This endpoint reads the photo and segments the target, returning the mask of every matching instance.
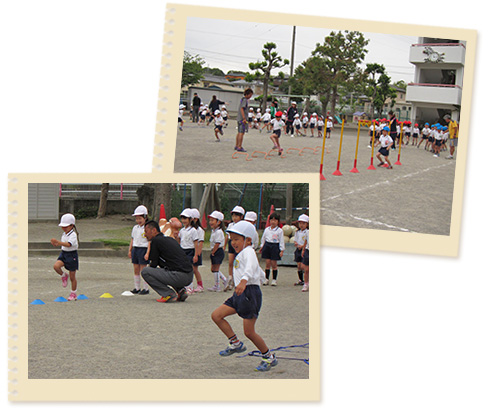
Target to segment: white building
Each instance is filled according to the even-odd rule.
[[[412,103],[411,121],[421,123],[426,122],[433,123],[442,120],[443,115],[450,114],[453,120],[459,121],[465,59],[466,41],[421,37],[418,44],[411,45],[409,60],[416,67],[414,82],[409,84],[407,88],[406,101]]]

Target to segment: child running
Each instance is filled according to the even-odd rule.
[[[79,268],[78,249],[79,236],[75,225],[75,217],[70,213],[62,215],[59,225],[63,231],[63,233],[60,241],[54,238],[50,240],[51,244],[56,247],[61,247],[61,252],[53,268],[61,277],[63,287],[67,287],[68,279],[69,276],[71,283],[71,292],[68,298],[68,301],[77,300],[77,285],[76,272]],[[63,267],[70,273],[63,272]]]
[[[281,111],[277,111],[275,117],[271,122],[273,129],[273,133],[270,138],[274,144],[273,148],[271,149],[277,149],[281,157],[283,150],[280,146],[279,139],[281,135],[281,129],[285,127],[285,122],[281,119],[282,113]]]
[[[297,264],[298,272],[298,276],[299,280],[293,285],[298,286],[302,286],[305,284],[304,279],[303,258],[303,252],[305,248],[308,229],[309,217],[303,213],[298,219],[299,230],[295,231],[294,242],[295,248],[294,256],[294,260]]]
[[[255,227],[246,221],[240,221],[226,231],[231,236],[231,242],[237,254],[233,269],[233,277],[235,285],[235,293],[211,314],[212,319],[229,340],[228,346],[218,354],[224,357],[246,351],[246,346],[238,338],[230,324],[225,318],[232,315],[236,314],[243,319],[243,327],[245,336],[258,348],[262,356],[262,361],[255,369],[255,371],[268,371],[278,364],[278,360],[270,350],[261,336],[255,330],[255,324],[259,315],[262,302],[262,294],[260,286],[264,279],[264,273],[260,267],[254,250],[251,245]]]
[[[219,134],[223,135],[223,129],[222,131],[223,126],[225,123],[224,119],[222,118],[220,110],[216,110],[214,113],[215,117],[214,118],[215,126],[214,130],[216,139],[216,142],[220,142],[220,139],[218,135]]]
[[[381,147],[376,155],[379,161],[378,167],[382,166],[392,170],[392,165],[388,158],[390,148],[393,144],[393,139],[388,134],[390,130],[389,126],[385,126],[382,130],[382,134],[379,139],[375,145],[375,148],[377,145],[381,145]],[[385,159],[384,162],[381,158],[381,155],[383,155]]]
[[[231,245],[230,237],[228,234],[225,239],[226,240],[225,245],[228,244],[228,258],[229,278],[227,284],[224,288],[224,291],[232,290],[233,286],[233,263],[236,256],[235,249]],[[240,206],[235,206],[231,213],[232,222],[228,223],[228,228],[232,227],[238,222],[244,218],[245,212],[244,208]]]
[[[278,274],[277,261],[281,259],[285,250],[284,235],[281,227],[279,227],[280,219],[279,214],[274,212],[269,216],[270,226],[265,229],[261,241],[261,247],[259,251],[261,253],[262,259],[266,259],[266,266],[265,273],[266,279],[263,285],[269,285],[270,271],[272,266],[273,273],[273,277],[271,282],[271,286],[277,286],[277,278]]]
[[[303,136],[303,134],[301,132],[301,128],[302,126],[301,121],[299,118],[299,114],[295,114],[293,124],[294,129],[295,127],[295,134],[298,136]],[[291,135],[292,137],[294,136],[292,135]]]
[[[223,213],[215,210],[208,217],[209,224],[212,230],[210,238],[211,252],[210,256],[211,260],[211,271],[214,276],[215,284],[212,288],[208,288],[209,291],[217,292],[221,291],[220,284],[220,279],[226,286],[227,282],[226,276],[220,271],[220,267],[224,259],[224,250],[225,238],[222,227],[224,217]]]
[[[148,285],[141,275],[142,269],[148,265],[148,257],[147,253],[148,249],[148,241],[145,236],[144,232],[145,224],[148,220],[148,209],[143,205],[139,205],[131,216],[135,217],[136,224],[132,229],[130,245],[129,246],[128,257],[130,258],[133,265],[134,275],[134,288],[131,292],[134,294],[145,295],[149,294],[149,289]],[[143,285],[143,289],[141,289],[141,280]]]

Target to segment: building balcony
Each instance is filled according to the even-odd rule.
[[[466,50],[464,44],[460,43],[427,43],[425,44],[413,44],[410,49],[409,62],[417,65],[422,64],[431,65],[438,64],[465,65],[465,54]]]
[[[413,103],[423,103],[443,105],[461,105],[462,88],[456,85],[438,84],[430,84],[410,83],[407,87],[406,100]]]

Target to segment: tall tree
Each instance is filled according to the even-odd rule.
[[[99,205],[98,211],[96,219],[99,219],[105,217],[107,212],[107,204],[109,187],[109,183],[102,183],[101,186],[101,191]]]
[[[276,44],[272,42],[264,43],[262,54],[264,60],[262,61],[253,62],[249,63],[249,68],[254,71],[254,73],[246,77],[247,81],[252,80],[263,80],[263,99],[261,104],[262,112],[265,112],[268,94],[268,86],[271,79],[272,70],[283,67],[290,62],[286,59],[282,59],[275,50],[277,48]]]
[[[203,77],[205,60],[198,55],[193,56],[185,50],[184,52],[182,70],[181,87],[188,86],[198,83]]]
[[[332,114],[335,115],[335,108],[339,87],[356,80],[359,65],[364,59],[368,51],[366,47],[369,42],[360,31],[343,31],[336,32],[332,31],[329,36],[325,37],[323,44],[317,43],[316,48],[311,54],[320,58],[325,65],[328,75],[328,80],[331,90],[325,98],[327,105],[330,98],[332,102]]]
[[[374,114],[375,108],[379,115],[382,115],[382,110],[386,100],[391,97],[393,107],[396,96],[396,92],[390,85],[390,78],[386,73],[385,66],[375,63],[371,64],[366,64],[365,74],[368,75],[366,93],[371,99],[371,118],[374,118]]]

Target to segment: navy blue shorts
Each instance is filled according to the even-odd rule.
[[[201,253],[198,257],[198,259],[196,263],[193,263],[194,266],[201,266],[202,264],[202,255]]]
[[[195,253],[195,248],[186,248],[188,249],[183,248],[183,250],[186,255],[191,263],[192,264],[193,264],[193,260]]]
[[[146,265],[148,264],[148,260],[145,259],[144,256],[149,248],[143,247],[133,247],[131,253],[131,260],[133,264]]]
[[[305,250],[302,263],[307,266],[309,266],[309,249],[305,249]]]
[[[273,133],[274,134],[279,138],[281,135],[281,130],[274,130]]]
[[[214,255],[211,254],[210,256],[211,260],[211,264],[216,265],[221,265],[224,259],[224,255],[225,256],[223,248],[220,247],[215,253]]]
[[[303,258],[301,254],[302,252],[302,250],[298,248],[296,248],[294,254],[294,261],[298,263],[301,263],[303,260]]]
[[[79,269],[79,265],[78,252],[76,251],[64,251],[62,250],[57,260],[59,260],[63,262],[66,269],[71,272],[71,271],[75,271]]]
[[[265,242],[265,243],[262,249],[262,259],[279,260],[281,260],[279,243],[275,243]]]
[[[224,302],[224,305],[228,306],[236,310],[237,315],[244,319],[251,319],[258,318],[261,307],[262,301],[262,293],[259,285],[248,285],[242,294],[238,296],[234,292],[232,297],[231,297]]]
[[[382,155],[386,157],[390,156],[389,155],[389,151],[387,147],[383,147],[381,148],[380,148],[378,152]]]
[[[231,254],[236,255],[236,251],[235,250],[232,246],[231,243],[231,239],[229,239],[228,244],[228,253]]]

